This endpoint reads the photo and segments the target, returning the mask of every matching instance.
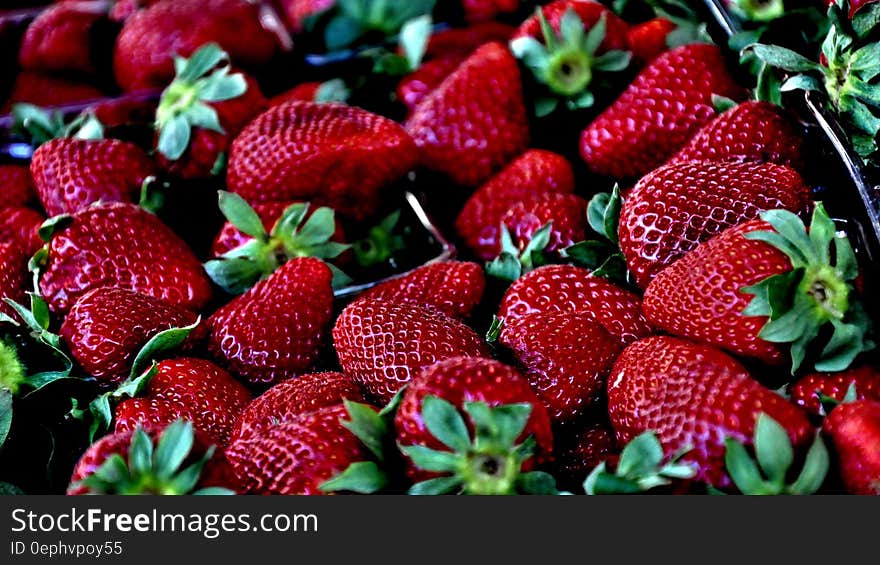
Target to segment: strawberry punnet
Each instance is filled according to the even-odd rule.
[[[830,438],[837,456],[839,471],[845,487],[851,494],[870,495],[880,495],[880,402],[872,400],[861,400],[843,404],[834,409],[826,420],[823,429]]]
[[[855,400],[880,400],[880,370],[870,365],[865,365],[840,372],[832,373],[813,373],[805,376],[792,386],[790,391],[792,401],[814,415],[821,415],[825,413],[824,402],[828,400],[837,403],[844,402],[849,391],[854,386]]]

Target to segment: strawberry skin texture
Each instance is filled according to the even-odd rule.
[[[93,205],[74,214],[70,226],[54,235],[48,246],[47,266],[40,281],[41,293],[54,313],[63,313],[69,310],[80,296],[92,289],[105,286],[127,289],[159,299],[186,310],[197,311],[212,298],[211,284],[199,260],[181,239],[155,216],[132,204],[112,203]]]
[[[133,202],[139,193],[144,179],[157,171],[155,165],[145,152],[133,144],[116,140],[84,140],[73,138],[58,138],[46,142],[35,151],[30,168],[39,198],[49,216],[74,213],[99,200],[106,202]]]
[[[28,167],[17,165],[4,165],[0,164],[0,207],[15,206],[22,206],[30,203],[35,200],[36,195],[35,191]]]
[[[28,254],[33,255],[43,244],[38,232],[45,219],[42,215],[32,209],[19,206],[0,207],[0,242],[4,242],[19,246]]]
[[[662,54],[646,67],[615,102],[586,127],[581,136],[581,156],[593,172],[617,178],[634,178],[649,172],[670,158],[687,143],[691,136],[716,116],[711,98],[713,94],[737,100],[743,98],[744,92],[727,71],[721,51],[714,45],[692,44],[680,47]]]
[[[857,400],[867,399],[880,401],[880,370],[869,365],[865,365],[837,373],[813,373],[805,376],[791,387],[791,400],[811,414],[817,416],[822,414],[822,407],[819,395],[827,396],[839,402],[843,402],[850,386],[855,385]]]
[[[593,0],[556,0],[542,7],[543,15],[554,31],[559,32],[562,18],[568,10],[573,10],[584,24],[585,29],[589,30],[595,26],[604,14],[606,21],[606,35],[597,53],[602,53],[609,50],[629,50],[628,31],[628,25],[613,12],[600,3]],[[529,36],[540,41],[544,41],[540,21],[536,14],[524,21],[514,34],[513,39]]]
[[[430,308],[452,317],[466,319],[481,300],[486,284],[482,267],[474,262],[441,261],[422,266],[406,274],[378,285],[360,295],[362,299],[375,299],[401,303],[410,303]]]
[[[406,128],[421,151],[423,164],[427,167],[445,174],[458,184],[466,186],[478,186],[527,148],[529,137],[528,120],[524,103],[520,73],[516,61],[505,45],[493,41],[479,48],[418,105],[406,123]]]
[[[644,311],[649,321],[670,334],[717,346],[735,354],[757,359],[771,365],[781,365],[786,359],[781,346],[762,340],[758,335],[767,321],[766,317],[741,315],[754,296],[741,290],[769,277],[791,271],[791,261],[785,254],[768,244],[746,239],[744,233],[773,230],[771,226],[761,220],[753,220],[729,229],[704,243],[656,275],[648,286],[644,296]]]
[[[677,153],[669,162],[674,163],[689,161],[750,161],[774,163],[801,170],[805,164],[803,135],[799,128],[781,108],[763,101],[746,101],[721,114],[705,126],[691,138],[690,142]]]
[[[609,414],[619,445],[624,445],[642,432],[655,431],[667,457],[688,446],[694,448],[682,459],[696,463],[698,470],[696,478],[718,487],[728,486],[731,482],[725,471],[725,438],[732,438],[748,446],[752,444],[757,417],[762,411],[774,419],[786,430],[795,449],[803,447],[813,438],[813,429],[804,413],[785,399],[755,381],[739,363],[716,348],[693,343],[682,339],[664,336],[647,338],[631,345],[623,351],[615,364],[608,382]]]
[[[144,396],[125,400],[115,408],[115,432],[134,430],[138,426],[165,426],[178,419],[190,421],[196,429],[203,432],[219,445],[224,446],[228,443],[237,418],[251,400],[251,393],[228,373],[208,361],[192,358],[182,358],[158,362],[156,375],[151,379]]]
[[[546,193],[515,203],[505,214],[502,220],[509,229],[515,243],[519,248],[524,249],[535,233],[548,223],[552,222],[549,242],[545,248],[546,252],[558,251],[586,238],[586,220],[587,202],[579,196],[572,194]]]
[[[515,12],[519,8],[520,0],[460,0],[465,13],[465,18],[471,22],[485,22],[493,19],[503,14]]]
[[[326,494],[318,488],[325,482],[343,472],[352,463],[370,459],[367,450],[361,442],[340,423],[349,418],[344,406],[336,405],[300,415],[292,419],[268,428],[262,432],[234,441],[225,452],[248,494],[303,495],[315,495]]]
[[[363,396],[358,386],[353,380],[340,372],[305,374],[282,382],[272,387],[249,403],[238,417],[231,438],[236,440],[250,436],[256,433],[262,433],[275,425],[296,419],[299,415],[314,412],[320,409],[342,404],[344,400],[363,402]]]
[[[642,312],[641,301],[638,296],[603,279],[591,275],[589,270],[569,265],[551,265],[541,267],[521,277],[511,285],[501,301],[498,314],[505,324],[512,324],[528,315],[538,313],[548,314],[559,313],[585,313],[590,315],[611,334],[626,344],[655,333]]]
[[[845,487],[849,493],[859,495],[880,495],[880,402],[872,400],[860,400],[855,402],[843,404],[834,409],[824,423],[823,430],[832,441],[837,457],[838,468]]]
[[[784,209],[797,213],[806,211],[811,206],[811,191],[798,173],[788,167],[765,163],[729,163],[683,162],[678,164],[664,166],[643,177],[625,199],[620,213],[619,241],[629,269],[639,287],[645,289],[656,274],[702,243],[728,228],[756,218],[765,210]]]
[[[388,119],[354,107],[331,103],[323,104],[293,101],[271,108],[252,121],[232,143],[227,180],[229,188],[250,202],[309,200],[315,205],[326,205],[351,218],[361,220],[371,215],[378,205],[381,190],[401,177],[413,167],[417,159],[417,148],[402,127]]]
[[[397,97],[407,108],[412,113],[417,106],[466,60],[466,55],[453,54],[435,58],[425,62],[416,70],[406,76],[399,84],[396,90]]]
[[[627,33],[628,44],[634,58],[641,63],[648,63],[669,49],[667,42],[668,35],[676,29],[676,24],[665,18],[659,17],[630,27]]]
[[[8,114],[16,103],[28,103],[43,107],[48,107],[82,103],[102,98],[106,95],[100,90],[92,85],[46,74],[35,72],[23,71],[17,74],[7,100],[0,108],[0,113]]]
[[[547,462],[552,457],[553,437],[549,417],[540,400],[524,378],[513,368],[491,359],[454,357],[429,366],[422,370],[407,387],[394,421],[398,444],[403,446],[418,445],[441,451],[448,450],[427,428],[422,416],[422,404],[425,397],[430,395],[444,399],[462,412],[465,402],[483,402],[491,407],[519,403],[531,403],[532,410],[520,440],[532,435],[537,443],[536,457],[525,462],[522,470],[529,471],[535,462]],[[417,468],[410,463],[407,467],[407,474],[414,482],[429,479],[434,475]]]
[[[210,331],[208,345],[213,356],[229,370],[251,383],[272,383],[292,377],[305,371],[316,359],[331,318],[333,305],[332,272],[324,262],[313,258],[297,258],[284,264],[269,277],[259,282],[247,292],[228,303],[212,315],[208,321]]]
[[[0,312],[17,319],[17,313],[1,299],[8,298],[25,305],[27,281],[27,265],[28,257],[23,252],[20,246],[12,243],[0,242]]]
[[[77,72],[90,75],[95,74],[96,70],[91,55],[92,29],[95,24],[106,17],[107,7],[98,3],[74,2],[67,2],[50,6],[41,12],[28,27],[22,40],[19,52],[19,64],[22,69],[30,71],[57,72]]]
[[[574,191],[574,174],[570,163],[562,156],[548,151],[535,149],[527,151],[513,161],[473,193],[464,205],[455,222],[456,231],[466,244],[481,260],[488,261],[500,253],[500,239],[499,226],[510,207],[520,201],[547,193],[569,194]]]
[[[391,400],[395,393],[423,368],[443,359],[460,356],[489,357],[488,347],[475,332],[461,322],[444,314],[411,304],[362,299],[354,302],[345,308],[337,320],[332,333],[335,347],[343,371],[354,379],[372,399],[384,404]]]

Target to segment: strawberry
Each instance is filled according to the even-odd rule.
[[[644,64],[649,63],[663,53],[670,49],[667,42],[669,34],[677,28],[676,24],[668,19],[662,17],[659,17],[631,26],[627,32],[627,42],[635,59]]]
[[[379,284],[363,293],[360,299],[371,300],[381,300],[399,303],[410,303],[430,308],[449,316],[457,318],[468,318],[474,309],[481,301],[486,283],[482,268],[474,262],[442,261],[427,264],[403,275]]]
[[[33,254],[44,244],[39,235],[39,229],[45,219],[41,214],[29,208],[16,206],[12,207],[0,207],[0,242],[9,243],[21,247],[26,254]]]
[[[269,100],[268,107],[277,106],[291,101],[314,102],[337,102],[342,103],[346,102],[350,94],[349,90],[342,79],[332,79],[325,82],[310,82],[302,83],[294,87],[287,91],[273,97]]]
[[[15,311],[2,299],[9,299],[22,304],[26,300],[27,276],[27,257],[22,251],[21,247],[12,243],[0,242],[0,315],[15,316]]]
[[[322,261],[312,258],[298,258],[287,262],[271,275],[215,312],[208,321],[210,329],[208,344],[210,351],[221,364],[250,383],[271,383],[292,377],[303,372],[316,360],[323,337],[331,318],[334,297],[331,286],[332,272]]]
[[[305,29],[306,21],[323,13],[334,7],[336,0],[279,0],[280,6],[285,15],[288,27],[295,33],[302,33]]]
[[[113,5],[109,14],[110,19],[116,22],[123,22],[140,10],[149,6],[157,2],[159,0],[117,0]]]
[[[93,33],[97,24],[106,18],[108,7],[106,2],[67,2],[53,5],[40,12],[27,28],[19,49],[19,66],[26,71],[55,72],[76,72],[92,76],[96,71],[92,47],[95,42]]]
[[[461,4],[464,10],[465,18],[471,22],[485,22],[493,19],[501,15],[515,12],[520,7],[520,0],[461,0]]]
[[[67,312],[81,295],[96,287],[109,286],[130,290],[159,299],[188,310],[198,310],[208,302],[212,295],[211,286],[202,266],[187,245],[156,217],[140,208],[131,204],[111,203],[90,206],[55,224],[45,259],[45,269],[40,281],[40,290],[53,312]]]
[[[528,122],[523,100],[522,87],[516,61],[504,45],[493,41],[479,48],[416,107],[406,124],[406,128],[422,152],[422,163],[428,167],[444,173],[461,185],[476,186],[484,182],[495,172],[525,150],[529,139]]]
[[[725,440],[729,438],[750,446],[760,412],[768,415],[781,425],[796,448],[803,447],[813,436],[813,430],[803,412],[772,391],[758,384],[737,361],[715,348],[672,337],[650,337],[630,345],[617,359],[608,382],[609,414],[619,443],[624,444],[646,431],[655,431],[666,456],[691,448],[681,459],[697,465],[698,471],[696,478],[718,487],[728,486],[731,481],[725,470]]]
[[[846,489],[850,494],[871,495],[880,494],[880,402],[872,400],[862,400],[843,404],[834,409],[824,423],[823,430],[832,441],[837,457],[839,471]]]
[[[500,233],[499,228],[506,213],[513,204],[544,193],[571,193],[574,189],[574,175],[570,163],[560,155],[545,150],[528,150],[509,164],[475,192],[464,205],[455,222],[456,231],[470,249],[482,260],[492,259],[500,253]]]
[[[644,176],[626,197],[621,208],[618,232],[619,244],[635,283],[644,290],[657,273],[707,240],[728,228],[758,217],[761,212],[773,209],[784,209],[797,213],[806,212],[811,205],[811,191],[797,172],[787,167],[766,163],[715,163],[695,161],[663,166]]]
[[[583,26],[589,29],[596,25],[602,17],[606,17],[605,49],[627,49],[629,45],[626,35],[628,25],[602,4],[593,0],[554,0],[542,6],[540,14],[536,13],[525,20],[514,33],[513,38],[530,37],[539,40],[544,38],[541,17],[545,19],[547,24],[558,33],[561,29],[563,20],[567,12],[574,12],[581,21]]]
[[[86,83],[35,72],[23,71],[17,74],[6,102],[0,105],[0,113],[5,114],[10,113],[14,105],[20,103],[28,103],[43,107],[52,107],[84,103],[102,98],[106,95],[96,87]]]
[[[803,169],[805,163],[803,135],[799,128],[781,108],[763,101],[747,101],[727,110],[703,127],[669,162],[674,163],[689,161],[753,161],[774,163],[791,167],[797,170]]]
[[[524,249],[534,238],[537,232],[546,225],[551,224],[548,233],[549,240],[541,250],[547,252],[559,251],[585,239],[587,202],[575,194],[545,193],[523,200],[512,205],[502,218],[502,222],[510,232],[515,246],[520,250]]]
[[[604,423],[586,425],[582,423],[575,423],[557,429],[554,434],[554,453],[553,474],[564,488],[574,491],[580,489],[585,479],[595,467],[606,461],[612,462],[616,459],[618,451],[613,431]]]
[[[488,348],[474,331],[461,322],[442,313],[409,303],[398,303],[372,299],[363,299],[354,302],[344,309],[336,321],[332,334],[335,347],[343,371],[357,382],[369,396],[384,404],[422,368],[444,359],[456,356],[488,356]]]
[[[412,169],[417,157],[417,151],[411,139],[401,127],[390,120],[357,108],[331,103],[321,104],[294,101],[270,108],[251,122],[232,143],[227,180],[229,188],[251,202],[308,200],[317,205],[327,205],[341,214],[362,220],[371,215],[378,205],[380,191]]]
[[[15,206],[22,206],[30,203],[34,200],[36,195],[35,191],[28,167],[12,164],[0,164],[0,207]]]
[[[714,118],[715,112],[712,103],[712,96],[717,95],[737,100],[742,98],[744,93],[727,71],[721,51],[715,45],[689,44],[672,50],[661,55],[645,67],[619,98],[586,127],[581,136],[581,155],[593,172],[618,178],[631,178],[638,177],[654,169],[676,153],[696,131]]]
[[[114,55],[114,69],[117,82],[125,91],[164,87],[173,79],[174,71],[173,56],[188,57],[206,43],[217,42],[235,65],[246,67],[258,67],[268,62],[275,54],[279,46],[278,38],[261,23],[261,10],[259,5],[242,0],[160,0],[127,19],[117,39]]]
[[[139,426],[146,427],[155,426],[164,427],[178,419],[188,420],[198,430],[207,435],[220,446],[225,446],[230,439],[237,418],[251,400],[251,393],[228,373],[208,361],[192,358],[181,358],[159,362],[142,396],[125,400],[115,407],[115,432],[133,430]]]
[[[433,91],[466,60],[467,55],[456,54],[437,57],[422,63],[420,67],[406,76],[399,84],[396,90],[397,97],[406,107],[412,113],[424,99]]]
[[[359,402],[363,401],[362,393],[356,383],[350,378],[341,373],[322,373],[304,374],[277,384],[249,403],[238,417],[232,435],[233,440],[241,439],[256,433],[261,433],[275,425],[296,419],[299,415],[317,411],[324,408],[342,404],[344,400]]]
[[[553,440],[548,415],[526,381],[515,370],[496,361],[486,359],[457,357],[424,368],[406,389],[394,421],[398,444],[407,458],[407,475],[416,482],[410,494],[445,494],[457,492],[482,495],[527,492],[549,480],[551,489],[555,490],[553,478],[542,473],[530,472],[535,465],[550,459]]]
[[[810,362],[820,371],[838,371],[847,368],[859,354],[874,345],[865,337],[871,323],[857,301],[852,285],[859,271],[848,238],[836,235],[836,228],[821,204],[817,202],[809,232],[798,217],[789,211],[775,210],[762,213],[760,218],[729,229],[704,243],[659,273],[649,284],[644,297],[644,312],[652,323],[669,333],[720,347],[734,353],[776,365],[782,364],[789,353],[793,375],[803,363],[810,347],[823,346],[810,354]],[[820,334],[825,327],[830,330],[830,337]]]
[[[813,373],[805,376],[791,387],[791,398],[794,403],[803,408],[812,415],[825,415],[824,399],[830,399],[838,403],[844,402],[850,388],[854,387],[856,400],[880,400],[880,371],[869,365],[864,365],[836,373]]]

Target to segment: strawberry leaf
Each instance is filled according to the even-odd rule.
[[[13,392],[7,388],[0,388],[0,448],[1,450],[11,430],[13,419]]]
[[[201,322],[201,317],[198,317],[195,322],[188,326],[171,328],[158,333],[151,338],[138,353],[132,363],[129,380],[134,380],[141,374],[150,362],[151,362],[159,355],[177,348],[187,339],[192,332]]]
[[[385,488],[388,484],[387,476],[374,462],[367,461],[353,463],[342,473],[320,485],[320,490],[327,492],[353,492],[361,494],[374,494]]]
[[[257,239],[262,240],[268,239],[268,235],[259,216],[249,204],[239,195],[234,193],[223,191],[219,191],[219,207],[225,218],[240,231]]]

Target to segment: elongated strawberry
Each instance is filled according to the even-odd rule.
[[[867,337],[871,325],[853,290],[853,282],[858,274],[856,260],[847,238],[840,236],[821,203],[817,203],[809,231],[798,217],[788,211],[774,210],[761,214],[761,218],[733,227],[704,243],[659,273],[649,285],[644,298],[645,313],[650,321],[667,332],[717,346],[737,354],[779,365],[789,356],[793,375],[809,355],[809,361],[819,371],[838,371],[847,368],[860,353],[874,346]],[[826,326],[831,332],[830,338],[819,333]]]
[[[107,16],[108,3],[100,1],[61,2],[48,7],[38,15],[27,28],[19,49],[19,63],[21,68],[29,71],[54,72],[77,72],[87,74],[95,74],[94,31],[96,24]]]
[[[547,460],[552,452],[553,438],[547,413],[525,380],[513,369],[494,360],[458,357],[445,360],[422,370],[407,388],[395,417],[398,444],[407,457],[407,475],[418,483],[409,490],[413,494],[437,494],[458,493],[484,495],[555,491],[554,479],[542,473],[530,472],[536,464]]]
[[[643,177],[624,200],[620,213],[619,244],[636,284],[644,290],[657,273],[707,240],[729,228],[757,217],[766,210],[783,209],[798,213],[806,212],[811,204],[811,191],[797,172],[787,167],[766,163],[715,163],[696,161],[663,166]]]
[[[813,373],[805,376],[791,387],[791,397],[792,401],[814,415],[825,415],[824,403],[827,398],[838,403],[844,402],[850,388],[854,387],[855,396],[857,400],[880,400],[880,370],[868,364],[836,373]]]
[[[10,243],[19,246],[28,254],[34,254],[43,244],[38,232],[45,219],[40,213],[28,208],[16,206],[12,207],[0,207],[0,242]]]
[[[271,383],[293,377],[304,372],[316,359],[332,313],[333,297],[331,285],[332,273],[325,263],[315,258],[298,258],[285,263],[274,274],[259,282],[247,292],[231,301],[213,314],[208,322],[210,329],[208,345],[215,358],[232,372],[252,383]]]
[[[468,186],[477,186],[527,148],[529,136],[528,125],[519,73],[515,60],[506,47],[499,43],[489,43],[479,48],[435,90],[418,105],[406,123],[406,128],[422,152],[422,162],[428,167],[446,174],[457,183]]]
[[[40,290],[53,312],[67,312],[80,296],[93,289],[108,286],[130,290],[160,299],[185,309],[196,311],[210,300],[212,293],[210,283],[199,261],[185,243],[155,216],[132,204],[113,203],[94,205],[77,212],[66,222],[57,222],[49,243],[44,272],[40,280]]]
[[[658,57],[644,69],[621,96],[583,131],[581,139],[581,155],[591,170],[599,174],[620,178],[638,177],[657,167],[681,149],[696,131],[715,117],[712,94],[737,100],[743,97],[744,92],[735,82],[726,69],[722,54],[716,46],[701,44],[690,44],[672,50]]]
[[[388,302],[374,299],[357,300],[345,308],[337,319],[332,333],[337,354],[344,372],[361,385],[366,393],[378,401],[387,403],[401,387],[411,380],[420,369],[447,358],[457,356],[488,356],[488,348],[475,332],[461,322],[442,313],[412,304]]]
[[[307,200],[316,205],[327,205],[343,215],[362,220],[375,212],[381,190],[405,174],[415,164],[417,152],[412,140],[400,126],[387,119],[360,109],[333,103],[320,104],[294,101],[270,108],[251,122],[234,141],[231,149],[227,180],[229,188],[251,202]]]
[[[72,214],[99,200],[105,202],[134,202],[145,179],[155,173],[156,167],[145,152],[133,144],[116,140],[87,140],[72,138],[58,138],[44,143],[35,152],[30,166],[32,175],[41,203],[49,215]]]
[[[650,62],[663,53],[669,50],[668,41],[668,35],[676,29],[677,25],[665,17],[659,17],[631,26],[627,32],[627,42],[634,58],[642,64]]]
[[[35,191],[28,167],[19,165],[9,164],[4,164],[0,166],[0,207],[27,205],[35,199],[36,195]]]
[[[823,429],[832,441],[837,457],[837,462],[840,474],[847,491],[853,494],[870,495],[880,494],[880,402],[872,400],[862,400],[843,404],[834,409],[826,420]]]
[[[6,114],[10,113],[14,105],[20,103],[28,103],[43,107],[51,107],[72,104],[84,103],[102,98],[106,95],[98,88],[90,84],[61,77],[35,72],[23,71],[17,74],[7,99],[0,107],[0,113]]]
[[[22,304],[26,297],[25,291],[27,286],[27,256],[23,251],[20,246],[13,243],[0,242],[0,313],[9,316],[16,316],[15,312],[3,299],[9,299]]]

